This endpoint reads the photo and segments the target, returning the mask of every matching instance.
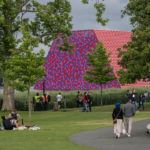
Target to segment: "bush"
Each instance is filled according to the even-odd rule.
[[[23,111],[27,111],[28,109],[27,101],[21,101],[17,100],[16,102],[15,100],[15,108],[18,110]]]

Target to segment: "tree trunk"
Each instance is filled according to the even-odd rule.
[[[14,99],[14,89],[11,87],[5,82],[4,81],[3,95],[3,99],[2,110],[13,110],[15,108]]]
[[[45,77],[43,80],[43,96],[45,93]]]
[[[31,125],[31,117],[32,107],[31,100],[31,96],[30,87],[28,90],[28,108],[29,118],[29,122]]]
[[[101,89],[101,94],[100,98],[101,100],[100,99],[101,103],[101,107],[103,105],[102,92],[102,84],[100,85]]]

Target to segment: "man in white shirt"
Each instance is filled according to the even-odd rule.
[[[58,105],[58,109],[60,109],[61,105],[62,98],[63,98],[61,94],[62,93],[58,93],[58,96],[57,94],[56,98]]]

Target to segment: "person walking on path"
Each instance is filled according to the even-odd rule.
[[[131,135],[133,121],[133,117],[135,114],[135,108],[133,104],[132,105],[132,100],[129,100],[125,105],[123,110],[124,114],[125,127],[127,132],[127,136],[130,137]]]
[[[121,104],[120,103],[116,103],[115,106],[115,108],[113,110],[112,116],[114,127],[114,133],[116,137],[116,138],[120,138],[121,133],[123,133],[124,126],[123,117],[123,111],[121,107]]]

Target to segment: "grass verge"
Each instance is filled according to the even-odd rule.
[[[111,115],[113,107],[111,104],[110,106],[96,107],[93,108],[93,112],[80,112],[80,111],[76,109],[68,110],[65,112],[54,112],[50,111],[44,112],[33,112],[32,115],[32,120],[33,124],[35,124],[41,127],[41,130],[35,131],[30,131],[26,130],[22,131],[0,131],[0,149],[3,150],[58,150],[95,150],[92,148],[90,148],[75,144],[70,141],[69,138],[71,135],[84,131],[92,130],[103,127],[112,126],[112,122]],[[150,113],[150,111],[142,111],[138,113],[137,113],[135,117],[135,120],[149,119]],[[20,112],[20,113],[24,119],[24,123],[28,123],[28,112]],[[147,110],[148,108],[149,104],[146,108]],[[2,116],[2,111],[1,114]]]

